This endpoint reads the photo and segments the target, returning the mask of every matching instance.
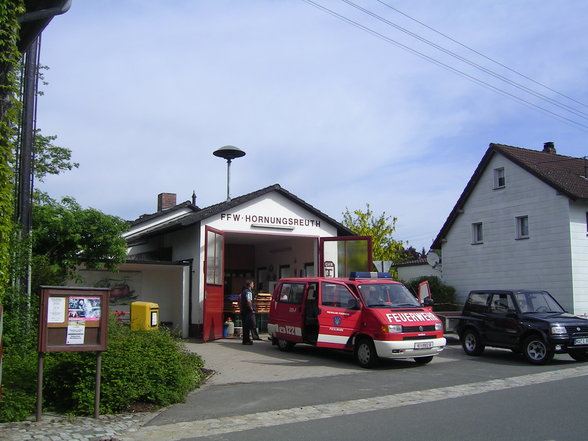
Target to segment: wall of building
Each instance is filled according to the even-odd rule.
[[[185,279],[188,274],[188,267],[181,265],[124,264],[122,264],[117,272],[112,273],[107,271],[80,269],[79,274],[82,280],[73,280],[68,283],[69,286],[102,287],[111,289],[110,308],[111,312],[119,311],[126,314],[122,317],[129,320],[130,307],[132,302],[137,301],[151,302],[159,304],[159,320],[173,325],[173,327],[181,331],[186,308],[183,298],[188,287],[185,283]],[[187,335],[187,326],[185,330]]]
[[[570,205],[570,230],[572,258],[573,284],[574,298],[573,311],[577,314],[588,315],[588,203],[572,202]]]
[[[281,235],[310,236],[319,236],[332,237],[337,235],[335,227],[320,219],[289,199],[277,193],[269,193],[265,195],[234,208],[233,210],[218,214],[206,220],[206,225],[224,231],[244,232]]]
[[[197,242],[199,230],[197,226],[190,226],[166,235],[165,245],[173,248],[172,260],[177,262],[183,260],[192,259],[197,260],[199,257]]]
[[[413,279],[425,276],[433,276],[437,277],[441,279],[443,274],[436,268],[431,267],[429,264],[421,264],[417,265],[397,266],[398,275],[398,279],[407,282]]]
[[[184,290],[183,281],[184,283],[184,267],[180,266],[174,267],[154,265],[150,265],[143,273],[143,291],[141,295],[141,300],[157,303],[159,305],[160,317],[160,321],[170,323],[174,329],[182,330],[183,319],[185,307],[182,294]]]
[[[573,306],[572,273],[570,242],[569,206],[567,197],[560,195],[551,187],[545,184],[501,155],[495,154],[466,203],[463,213],[457,217],[442,246],[444,282],[455,287],[457,291],[458,302],[463,302],[468,292],[473,289],[545,289],[554,294],[563,306],[571,310]],[[516,216],[529,216],[529,239],[516,239]],[[484,241],[480,244],[472,244],[472,223],[483,222]],[[506,187],[499,189],[494,189],[494,168],[505,167]]]
[[[271,192],[234,208],[228,211],[212,216],[201,223],[199,232],[200,242],[198,243],[199,259],[195,260],[193,283],[194,288],[192,321],[197,324],[203,321],[202,312],[204,285],[201,266],[204,259],[205,236],[206,226],[211,227],[229,234],[233,233],[259,235],[270,235],[274,238],[267,245],[267,251],[264,244],[256,244],[255,269],[262,266],[269,266],[273,264],[275,275],[279,278],[279,265],[291,264],[291,269],[299,271],[298,262],[294,262],[296,253],[300,252],[300,243],[307,243],[319,237],[337,237],[336,227],[326,222],[296,203],[276,192]],[[293,249],[281,252],[277,268],[275,263],[277,254],[272,257],[269,256],[271,249],[288,248]],[[311,245],[304,245],[305,249],[302,253],[306,256],[311,254],[308,250]],[[268,285],[268,291],[272,288]],[[314,259],[315,251],[312,255]]]

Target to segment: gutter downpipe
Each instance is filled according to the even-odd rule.
[[[187,335],[185,337],[183,330],[184,326],[182,322],[182,334],[183,338],[188,338],[190,337],[192,318],[192,306],[193,302],[192,300],[193,288],[192,283],[193,285],[193,264],[194,258],[190,258],[188,259],[184,259],[180,261],[184,266],[189,265],[188,290],[188,302],[187,306],[188,312]],[[185,318],[182,312],[182,320]]]
[[[21,119],[21,143],[19,157],[18,195],[17,200],[17,221],[21,228],[21,234],[25,237],[30,236],[32,225],[33,162],[34,156],[34,137],[36,126],[38,70],[40,53],[40,36],[43,30],[55,15],[61,15],[70,9],[72,0],[65,0],[60,6],[26,13],[16,18],[19,24],[35,21],[46,21],[38,33],[23,51],[26,55],[25,62],[23,100],[23,107]],[[31,286],[31,268],[29,260],[28,271],[21,282],[25,288],[25,294],[27,298],[27,308],[30,308]]]

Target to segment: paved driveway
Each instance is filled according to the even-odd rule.
[[[296,346],[296,352],[291,354],[281,351],[262,335],[262,341],[255,341],[253,345],[242,345],[239,338],[217,340],[216,342],[200,343],[191,342],[187,344],[188,350],[200,354],[205,361],[205,368],[215,371],[214,375],[208,380],[207,384],[219,385],[223,384],[280,381],[359,373],[365,370],[356,365],[352,355],[338,351],[327,351],[302,344]]]

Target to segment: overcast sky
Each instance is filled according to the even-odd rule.
[[[276,183],[340,222],[345,208],[364,210],[368,202],[375,214],[398,217],[395,238],[427,251],[491,141],[540,151],[544,142],[553,141],[559,154],[580,157],[588,155],[588,25],[588,2],[581,0],[479,0],[354,0],[314,0],[323,9],[301,0],[74,0],[70,11],[53,19],[42,36],[41,63],[50,67],[38,106],[37,127],[46,135],[58,135],[57,144],[71,149],[80,169],[50,178],[38,186],[54,197],[74,196],[81,205],[130,220],[155,211],[158,193],[176,193],[179,203],[190,199],[194,189],[200,208],[226,200],[226,161],[211,154],[220,147],[233,144],[247,153],[231,165],[231,196],[235,197]]]

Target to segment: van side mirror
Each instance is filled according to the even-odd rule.
[[[431,307],[434,306],[434,300],[430,297],[425,297],[423,301],[423,305],[427,307]]]

